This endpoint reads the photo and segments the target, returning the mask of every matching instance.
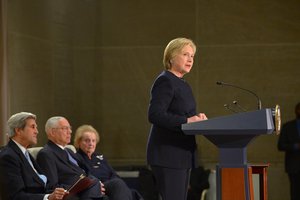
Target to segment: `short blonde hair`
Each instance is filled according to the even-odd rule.
[[[75,134],[74,141],[74,146],[77,148],[79,148],[79,144],[81,141],[84,133],[87,132],[91,132],[95,133],[96,137],[96,142],[97,144],[100,140],[100,138],[99,134],[95,128],[90,125],[83,125],[79,127],[78,127]]]
[[[171,64],[170,60],[176,56],[185,46],[190,45],[193,49],[195,54],[196,52],[196,46],[192,40],[191,39],[183,38],[177,38],[172,40],[171,40],[166,47],[164,51],[163,62],[163,64],[166,70],[171,69]]]

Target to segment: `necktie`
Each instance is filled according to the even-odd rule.
[[[71,156],[67,149],[65,149],[66,152],[68,156],[69,161],[74,164],[74,165],[79,166],[77,161]]]
[[[41,174],[38,173],[36,169],[35,169],[33,164],[30,158],[28,151],[25,151],[25,156],[27,160],[33,169],[39,177],[44,183],[46,186],[47,181],[47,177],[45,175]]]

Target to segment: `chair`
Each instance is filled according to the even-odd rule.
[[[38,152],[44,147],[30,147],[32,148],[28,148],[29,153],[33,156],[34,159],[36,159]],[[76,153],[76,148],[72,145],[67,145],[66,147],[70,149],[75,153]]]
[[[209,175],[208,182],[209,180],[209,187],[208,189],[204,189],[201,194],[200,200],[216,200],[216,172],[215,170],[211,170],[210,174]]]
[[[36,159],[38,152],[44,147],[30,147],[32,148],[28,148],[28,151],[34,159]]]
[[[209,175],[208,182],[209,180],[209,184],[210,186],[208,190],[207,188],[207,192],[205,196],[206,198],[206,200],[214,200],[218,199],[216,197],[217,188],[216,187],[216,172],[215,170],[211,170],[210,174]]]
[[[204,189],[201,194],[200,200],[207,200],[207,195],[208,189]]]

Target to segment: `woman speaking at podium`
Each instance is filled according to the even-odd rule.
[[[150,103],[148,111],[148,118],[151,124],[152,124],[147,145],[147,161],[151,168],[155,177],[159,192],[163,200],[185,200],[187,196],[187,192],[189,183],[190,170],[195,164],[195,153],[196,147],[195,136],[191,136],[185,135],[181,129],[181,125],[185,123],[189,123],[207,119],[205,114],[202,113],[196,114],[196,103],[190,85],[182,78],[185,74],[189,73],[193,66],[196,47],[192,40],[185,38],[177,38],[169,42],[164,51],[163,62],[165,69],[156,79],[152,85]]]

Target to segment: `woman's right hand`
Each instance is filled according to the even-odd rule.
[[[207,118],[205,114],[203,113],[199,113],[199,114],[188,118],[187,121],[187,123],[197,122],[198,121],[207,120]]]

